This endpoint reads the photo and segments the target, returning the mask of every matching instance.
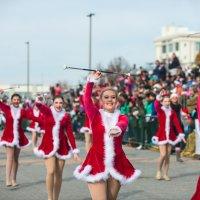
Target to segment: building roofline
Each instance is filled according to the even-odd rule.
[[[161,36],[161,37],[155,39],[154,42],[160,42],[160,41],[173,39],[180,38],[195,38],[199,37],[200,39],[200,32],[195,32],[197,33],[183,33],[179,34],[181,33],[177,34],[174,34],[165,36]]]

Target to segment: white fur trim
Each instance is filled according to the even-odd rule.
[[[157,145],[158,143],[158,137],[157,136],[153,136],[151,140],[152,140],[152,143]]]
[[[0,142],[0,146],[3,146],[4,145],[12,147],[17,146],[19,148],[20,148],[19,143],[19,134],[18,130],[19,124],[19,120],[21,116],[21,108],[18,108],[16,115],[14,112],[14,108],[15,109],[13,105],[10,106],[10,110],[13,120],[13,141],[11,142],[4,141],[4,140]]]
[[[156,98],[157,101],[161,101],[162,99],[161,95],[157,95]]]
[[[51,107],[51,111],[55,122],[55,126],[54,124],[52,131],[53,145],[53,149],[50,153],[45,155],[44,151],[42,150],[38,150],[37,146],[34,150],[33,150],[35,154],[36,155],[43,158],[47,158],[51,157],[55,154],[59,147],[59,137],[60,123],[64,116],[65,116],[65,112],[64,111],[60,111],[60,113],[57,112],[54,107]]]
[[[181,110],[180,114],[182,115],[180,116],[187,117],[188,115],[188,113],[184,112]]]
[[[105,158],[104,163],[105,167],[105,171],[94,175],[89,175],[89,174],[92,169],[93,168],[89,165],[85,166],[83,170],[84,171],[79,172],[81,165],[76,168],[74,172],[74,176],[78,179],[80,179],[84,180],[88,182],[93,182],[91,183],[97,182],[101,180],[107,180],[110,174],[113,178],[114,178],[119,181],[121,185],[125,185],[125,184],[133,182],[136,178],[138,178],[141,173],[141,171],[136,169],[132,176],[128,178],[122,175],[115,169],[114,170],[113,164],[115,155],[114,146],[114,138],[110,137],[109,136],[109,130],[117,124],[120,112],[116,110],[114,113],[109,113],[101,109],[100,108],[100,113],[102,118],[103,124],[105,128],[104,138],[104,142],[105,146],[104,145]]]
[[[89,82],[96,83],[98,82],[98,79],[96,79],[92,76],[90,74],[87,78],[88,83]]]
[[[81,172],[80,174],[79,170],[81,169],[81,165],[80,165],[75,169],[74,173],[73,173],[76,178],[82,180],[93,183],[96,182],[97,182],[101,180],[107,180],[109,176],[109,173],[107,171],[100,173],[99,173],[95,175],[89,175],[90,171],[92,170],[92,166],[88,165],[87,164]]]
[[[42,129],[41,128],[40,133],[44,134],[45,132],[46,131]]]
[[[40,111],[35,109],[34,107],[33,109],[33,113],[35,117],[39,117]]]
[[[125,185],[130,183],[137,179],[141,174],[141,171],[139,170],[135,170],[132,176],[128,178],[122,175],[113,168],[110,170],[110,172],[111,176],[118,180],[119,181],[121,185]]]
[[[165,126],[165,128],[166,138],[169,139],[170,127],[170,120],[171,112],[171,108],[167,108],[163,106],[161,108],[164,112],[166,117]]]
[[[179,133],[178,138],[182,140],[183,139],[185,138],[185,134],[183,133]]]
[[[178,137],[176,138],[176,140],[173,141],[169,139],[168,140],[166,139],[167,140],[157,141],[157,143],[153,143],[157,145],[165,145],[165,144],[168,144],[168,143],[172,145],[175,146],[177,143],[181,142],[181,139]],[[153,138],[152,139],[153,139]],[[153,140],[152,141],[153,141]]]
[[[91,129],[87,127],[83,127],[80,129],[80,133],[86,133],[91,134]]]
[[[80,95],[84,95],[84,91],[80,91],[79,94]]]
[[[27,127],[26,129],[27,131],[41,133],[45,133],[45,130],[43,130],[38,126],[35,125],[35,128]]]
[[[72,154],[70,150],[67,155],[61,155],[56,152],[55,156],[60,159],[63,160],[64,160],[68,159],[72,157]]]
[[[89,165],[85,166],[83,170],[82,170],[80,174],[79,170],[80,170],[82,166],[80,165],[78,166],[77,166],[73,173],[74,176],[78,179],[86,180],[86,179],[88,175],[92,169],[93,168]]]
[[[14,143],[13,142],[11,143],[3,140],[3,141],[0,142],[0,146],[5,146],[3,145],[10,147],[18,146],[16,147],[18,148],[21,149],[19,148],[24,148],[28,146],[32,143],[29,139],[28,142],[26,145],[22,146],[17,145]]]
[[[80,150],[76,148],[77,149],[73,149],[72,152],[73,154],[77,154],[80,153]]]
[[[27,127],[26,130],[32,132],[36,132],[36,129],[34,128]]]

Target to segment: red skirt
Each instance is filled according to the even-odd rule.
[[[199,177],[196,189],[196,191],[192,198],[190,199],[193,200],[200,200],[200,177]]]

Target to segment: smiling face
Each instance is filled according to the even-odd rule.
[[[115,91],[109,90],[107,90],[103,92],[101,96],[101,102],[103,109],[109,112],[114,112],[115,109],[117,104],[117,96]]]
[[[13,96],[11,100],[12,105],[15,107],[19,107],[20,102],[21,100],[19,96]]]
[[[57,112],[58,110],[58,112],[62,110],[63,106],[63,99],[60,97],[56,98],[55,97],[53,104],[54,107]]]
[[[164,97],[162,103],[163,106],[167,108],[169,108],[170,104],[170,98],[168,97]]]
[[[178,102],[178,97],[174,96],[171,98],[171,102],[174,104],[177,104]]]

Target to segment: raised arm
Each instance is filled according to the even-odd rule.
[[[10,106],[6,105],[6,104],[0,101],[0,109],[5,113],[8,111]]]
[[[156,101],[155,99],[154,104],[155,110],[157,113],[161,111],[161,106],[162,106],[159,100],[159,97],[156,97]]]
[[[36,102],[35,105],[37,106],[41,113],[43,113],[45,115],[51,115],[51,111],[49,107],[46,105],[42,103],[38,102]]]
[[[94,81],[95,83],[96,81],[95,77],[91,76],[88,79],[88,81],[86,85],[85,92],[83,98],[84,105],[85,111],[91,123],[98,110],[97,108],[94,104],[92,100],[92,90],[94,85]]]

